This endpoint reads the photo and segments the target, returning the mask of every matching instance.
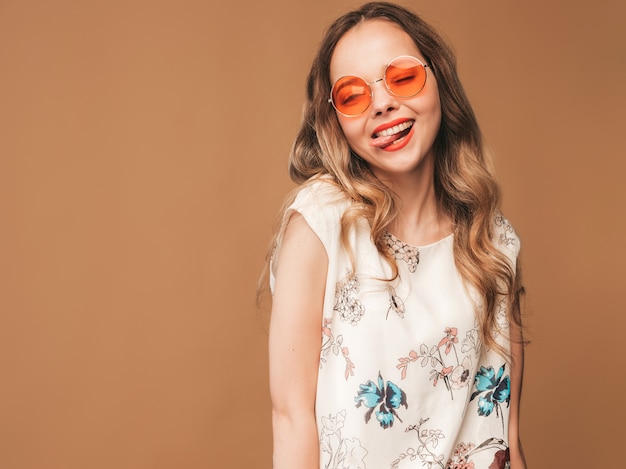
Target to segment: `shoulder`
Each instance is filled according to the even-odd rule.
[[[326,259],[330,256],[336,257],[340,246],[341,226],[341,220],[344,212],[351,202],[342,190],[327,177],[320,177],[303,185],[295,190],[291,201],[284,212],[271,257],[270,281],[271,285],[281,249],[286,237],[297,240],[296,243],[301,251],[309,251],[312,244],[322,248]]]
[[[319,270],[325,264],[326,254],[323,246],[319,238],[302,216],[298,212],[294,212],[290,218],[283,232],[281,243],[281,256],[291,258],[293,262],[289,263],[293,266],[296,265],[300,267],[305,266],[310,267],[306,271],[310,273],[314,271],[313,267],[317,266]]]
[[[300,187],[297,191],[293,202],[290,207],[296,210],[313,208],[326,210],[336,208],[344,208],[350,202],[344,191],[328,177],[320,177]]]
[[[286,216],[290,216],[294,212],[299,212],[313,230],[319,235],[325,232],[333,231],[339,228],[342,215],[350,203],[349,199],[341,188],[339,187],[328,178],[319,178],[306,184],[297,190],[295,197],[293,201],[287,210]]]
[[[516,233],[511,223],[502,213],[498,212],[494,218],[493,222],[494,242],[497,248],[499,249],[512,259],[516,259],[519,253],[521,245],[519,237]]]

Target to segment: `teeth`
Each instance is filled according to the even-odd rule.
[[[385,137],[394,135],[411,127],[415,123],[412,121],[406,121],[404,122],[384,130],[378,133],[374,134],[373,138],[380,137]]]

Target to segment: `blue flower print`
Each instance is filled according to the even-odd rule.
[[[475,377],[475,386],[477,390],[470,396],[470,401],[485,391],[487,393],[479,398],[478,405],[478,415],[487,417],[495,410],[498,417],[500,405],[506,403],[508,408],[510,401],[510,379],[508,375],[503,377],[505,369],[505,365],[503,364],[496,375],[494,368],[490,366],[488,367],[481,366]]]
[[[368,423],[376,407],[380,404],[375,413],[376,417],[382,428],[386,429],[393,426],[395,416],[401,423],[402,421],[396,412],[401,406],[408,408],[406,400],[406,394],[396,385],[389,381],[384,386],[384,381],[379,372],[377,384],[370,380],[365,384],[359,385],[359,390],[355,399],[357,408],[363,405],[369,409],[365,415],[365,422]]]

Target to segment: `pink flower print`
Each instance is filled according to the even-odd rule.
[[[471,461],[467,462],[463,462],[455,463],[454,464],[449,466],[450,469],[475,469],[475,464]]]
[[[462,442],[457,445],[454,451],[451,459],[448,459],[445,469],[476,469],[471,457],[476,453],[486,450],[490,450],[495,448],[499,448],[495,453],[493,462],[489,465],[488,469],[508,469],[510,464],[509,459],[509,451],[503,440],[495,438],[490,438],[477,446],[472,443],[466,444]]]
[[[436,386],[438,382],[439,378],[441,378],[445,380],[451,373],[453,369],[452,365],[447,367],[443,367],[441,371],[439,372],[435,369],[431,370],[431,375],[430,379],[433,380],[433,386]]]
[[[466,444],[462,442],[457,445],[457,446],[454,451],[454,456],[458,458],[466,455],[474,449],[475,445],[476,444],[470,443]]]
[[[406,379],[407,368],[409,363],[417,361],[419,356],[415,350],[410,350],[408,357],[402,357],[398,359],[400,363],[395,367],[401,371],[401,379]]]
[[[344,374],[346,381],[349,377],[350,376],[354,376],[354,370],[355,366],[354,364],[349,357],[349,350],[347,347],[343,347],[341,350],[343,356],[346,362],[345,372]]]
[[[429,349],[427,345],[422,343],[419,348],[419,352],[411,350],[407,356],[398,358],[399,363],[395,366],[401,373],[401,378],[405,379],[407,375],[407,369],[412,362],[420,362],[422,367],[427,367],[430,363],[431,369],[429,379],[435,388],[442,380],[452,399],[454,399],[454,390],[458,390],[469,385],[472,362],[471,357],[464,355],[459,356],[456,346],[459,342],[458,336],[458,329],[455,327],[446,327],[444,331],[445,335],[438,344],[434,345]],[[455,352],[450,355],[450,351]]]
[[[458,331],[456,327],[447,327],[445,330],[446,336],[439,341],[438,347],[441,347],[445,345],[445,353],[448,355],[454,344],[458,343],[457,333]]]
[[[474,463],[469,459],[475,447],[473,443],[466,444],[461,441],[456,447],[453,453],[454,459],[449,459],[446,465],[446,469],[475,469]]]
[[[349,348],[343,345],[343,336],[340,335],[335,338],[331,329],[332,319],[324,318],[322,327],[323,339],[320,356],[320,369],[322,369],[331,353],[336,356],[342,355],[346,364],[344,376],[346,380],[351,376],[354,376],[354,371],[355,365],[349,357]]]
[[[462,363],[459,365],[455,366],[450,374],[450,383],[452,388],[456,390],[460,389],[469,385],[470,380],[470,376],[471,360],[469,356],[465,356]]]
[[[330,327],[328,326],[332,323],[332,319],[326,318],[324,318],[323,321],[322,331],[325,336],[330,337],[331,337],[332,333]]]

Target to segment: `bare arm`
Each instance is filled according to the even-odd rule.
[[[511,367],[511,392],[509,426],[509,446],[511,465],[511,469],[526,469],[526,463],[519,435],[519,414],[521,393],[523,377],[524,355],[524,351],[522,337],[522,333],[518,326],[512,324],[511,333],[511,356],[512,360]]]
[[[319,469],[319,442],[315,417],[315,400],[321,343],[322,313],[328,261],[325,250],[321,242],[300,214],[295,213],[289,221],[279,252],[271,316],[269,344],[270,362],[270,389],[272,405],[274,451],[273,451],[274,469]]]

